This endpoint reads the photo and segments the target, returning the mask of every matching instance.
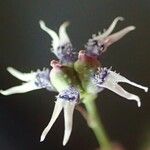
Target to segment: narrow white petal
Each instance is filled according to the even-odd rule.
[[[65,102],[64,107],[64,114],[65,128],[63,142],[63,146],[65,146],[68,141],[72,131],[73,119],[73,114],[75,106],[76,103],[74,102]]]
[[[55,104],[54,110],[50,121],[47,126],[42,133],[40,140],[40,142],[44,141],[45,138],[51,128],[55,122],[59,115],[62,110],[63,106],[63,102],[58,100],[57,100]]]
[[[104,38],[111,34],[115,27],[118,21],[123,21],[125,19],[122,17],[116,17],[113,21],[112,23],[107,30],[105,28],[104,33],[99,37]]]
[[[130,93],[124,90],[121,86],[114,82],[108,81],[109,80],[106,81],[100,86],[106,88],[110,90],[123,97],[130,100],[135,100],[137,103],[138,107],[142,106],[141,105],[140,98],[136,95]]]
[[[129,26],[115,33],[110,35],[107,37],[106,36],[105,42],[107,45],[108,46],[119,40],[124,36],[131,31],[135,29],[135,26]]]
[[[33,90],[40,89],[42,88],[36,86],[34,82],[26,82],[28,83],[23,83],[23,84],[19,86],[15,86],[10,88],[6,90],[0,90],[0,93],[7,96],[8,95],[20,93],[25,93]]]
[[[11,67],[9,67],[8,66],[7,71],[15,77],[23,81],[30,81],[34,79],[35,79],[36,73],[36,72],[27,73],[23,73]]]
[[[67,22],[65,22],[60,26],[59,31],[60,44],[62,45],[63,44],[69,43],[70,41],[70,40],[67,34],[66,29],[69,25],[69,22],[65,21]]]
[[[115,73],[117,72],[109,71],[108,79],[109,78],[111,78],[117,82],[124,82],[134,86],[142,89],[146,92],[148,92],[148,87],[143,86],[133,82],[129,80],[123,76],[119,74]]]
[[[59,38],[56,32],[52,30],[46,26],[44,21],[42,20],[39,21],[39,22],[41,29],[48,33],[51,37],[53,40],[53,48],[56,49],[59,45]]]

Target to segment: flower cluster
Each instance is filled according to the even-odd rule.
[[[43,21],[39,21],[41,29],[48,33],[52,40],[52,47],[51,51],[55,54],[58,60],[52,60],[51,62],[52,70],[48,69],[38,70],[34,72],[28,73],[23,73],[11,67],[7,68],[8,72],[17,78],[25,82],[21,85],[12,87],[6,90],[0,90],[0,93],[4,95],[9,95],[19,93],[25,93],[30,91],[44,88],[50,91],[58,92],[56,99],[54,110],[50,121],[47,126],[42,133],[40,141],[43,141],[51,128],[58,117],[62,110],[64,111],[64,118],[65,128],[63,142],[65,146],[69,139],[72,130],[73,118],[73,113],[76,106],[81,102],[86,103],[86,94],[92,95],[96,97],[98,93],[105,89],[108,89],[125,98],[129,100],[135,100],[140,108],[141,104],[140,99],[138,96],[128,92],[121,87],[118,83],[123,82],[127,83],[142,89],[146,92],[148,91],[148,88],[135,83],[131,81],[119,74],[115,72],[110,68],[108,69],[102,66],[100,60],[100,55],[106,51],[108,47],[120,39],[129,32],[136,28],[133,26],[129,26],[115,33],[111,34],[116,25],[118,21],[122,21],[124,19],[121,17],[116,17],[107,30],[102,33],[99,32],[98,35],[93,35],[91,39],[90,38],[85,46],[85,50],[80,50],[79,52],[75,52],[70,40],[67,34],[66,29],[69,24],[68,22],[65,22],[60,26],[58,34],[54,31],[47,27]]]

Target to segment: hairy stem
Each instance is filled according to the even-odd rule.
[[[86,94],[85,98],[85,102],[84,103],[87,110],[88,116],[88,121],[87,119],[89,127],[93,130],[94,133],[101,148],[101,150],[109,150],[111,149],[111,145],[109,140],[106,134],[100,118],[98,114],[98,112],[95,104],[95,100],[97,96],[93,95],[95,96],[87,94]]]

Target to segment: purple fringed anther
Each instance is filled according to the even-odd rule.
[[[38,87],[45,88],[48,90],[51,90],[53,88],[51,86],[49,74],[50,74],[50,71],[47,67],[45,70],[45,67],[42,71],[40,70],[37,71],[36,79],[35,83]]]
[[[94,39],[89,39],[87,44],[85,46],[86,51],[87,49],[87,54],[89,54],[91,56],[98,56],[99,57],[103,52],[104,48],[105,48],[103,43],[100,43],[102,42]]]
[[[109,73],[109,72],[111,69],[112,68],[108,69],[105,67],[103,68],[101,68],[95,73],[93,78],[92,79],[93,83],[97,85],[98,85],[102,84],[105,80],[105,79]]]
[[[61,91],[57,97],[58,100],[62,100],[70,102],[74,102],[78,103],[79,101],[79,93],[77,89],[73,87],[69,87],[68,89]]]
[[[73,52],[74,49],[73,48],[72,44],[69,42],[65,44],[58,47],[57,50],[57,56],[60,60],[62,64],[70,63],[74,62],[77,58],[77,53]]]
[[[77,57],[76,54],[77,56],[77,54],[73,52],[73,47],[71,43],[70,39],[66,31],[67,26],[68,28],[69,22],[65,22],[60,26],[58,34],[54,31],[47,27],[45,23],[43,22],[45,21],[40,20],[40,25],[41,29],[48,33],[52,39],[53,40],[52,43],[52,47],[51,51],[55,54],[62,64],[66,64],[71,63],[73,64],[75,61]]]

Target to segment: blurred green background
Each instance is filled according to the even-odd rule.
[[[150,42],[149,38],[150,34],[150,1],[146,0],[71,0],[0,0],[0,88],[4,89],[21,83],[19,81],[7,73],[6,67],[11,66],[23,72],[29,72],[38,68],[49,67],[49,61],[55,58],[50,51],[51,40],[47,34],[40,29],[38,22],[41,18],[46,22],[48,26],[57,31],[60,24],[64,21],[68,20],[72,23],[68,30],[72,42],[76,50],[83,49],[85,44],[92,34],[107,28],[116,16],[123,16],[125,21],[119,23],[115,29],[117,31],[129,25],[134,25],[138,28],[110,47],[101,60],[104,66],[113,66],[113,69],[125,76],[131,80],[146,86],[150,86]],[[60,116],[43,143],[39,143],[40,135],[47,124],[51,116],[54,107],[55,95],[45,90],[40,90],[24,94],[12,95],[7,97],[0,95],[0,149],[3,150],[93,150],[98,146],[94,134],[87,126],[85,121],[77,111],[74,114],[74,122],[73,131],[69,142],[66,147],[62,146],[63,131],[64,127],[63,122],[63,115]],[[97,106],[101,114],[104,125],[112,141],[121,143],[127,150],[145,150],[141,147],[150,143],[150,107],[149,93],[145,93],[141,90],[127,85],[123,85],[125,89],[140,96],[143,105],[139,109],[134,101],[129,101],[107,90],[100,93],[97,102]]]

